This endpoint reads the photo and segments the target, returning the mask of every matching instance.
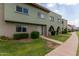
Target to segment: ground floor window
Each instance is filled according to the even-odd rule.
[[[22,25],[20,24],[16,26],[16,32],[27,32],[27,26],[26,25]]]

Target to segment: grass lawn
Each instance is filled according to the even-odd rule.
[[[77,56],[79,56],[79,43],[78,43]],[[79,39],[79,31],[77,33]],[[78,41],[79,42],[79,41]]]
[[[20,42],[12,40],[5,41],[1,40],[0,41],[0,55],[3,56],[42,56],[46,54],[53,49],[47,47],[46,45],[46,41],[45,41],[41,39],[36,39],[31,42]]]
[[[77,33],[77,34],[79,38],[79,30]]]
[[[59,34],[54,36],[50,36],[50,38],[63,42],[65,41],[70,37],[71,33],[66,33],[68,34]]]

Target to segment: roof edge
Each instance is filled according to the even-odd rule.
[[[34,7],[42,10],[49,13],[50,12],[52,12],[50,10],[36,3],[25,3],[31,6],[35,6]]]

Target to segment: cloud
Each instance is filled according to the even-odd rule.
[[[50,6],[53,5],[51,3],[57,3],[62,4],[71,5],[78,4],[79,2],[79,0],[41,0],[43,1],[40,0],[39,3],[50,3]],[[37,1],[38,3],[38,0]]]
[[[54,12],[59,13],[60,13],[59,10],[54,10]]]
[[[79,27],[79,19],[75,19],[77,20],[72,20],[68,21],[68,24],[75,25],[77,27]]]
[[[51,3],[47,4],[46,4],[49,8],[52,7],[53,7],[57,4]]]
[[[52,0],[51,3],[55,3],[64,4],[68,5],[77,4],[79,3],[79,0]]]

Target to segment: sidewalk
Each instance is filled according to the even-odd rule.
[[[76,56],[77,49],[78,45],[78,38],[75,32],[73,32],[70,38],[64,43],[52,51],[45,55],[48,56]]]
[[[59,44],[63,44],[63,42],[58,41],[54,39],[48,38],[44,36],[39,36],[42,38],[49,41]]]

